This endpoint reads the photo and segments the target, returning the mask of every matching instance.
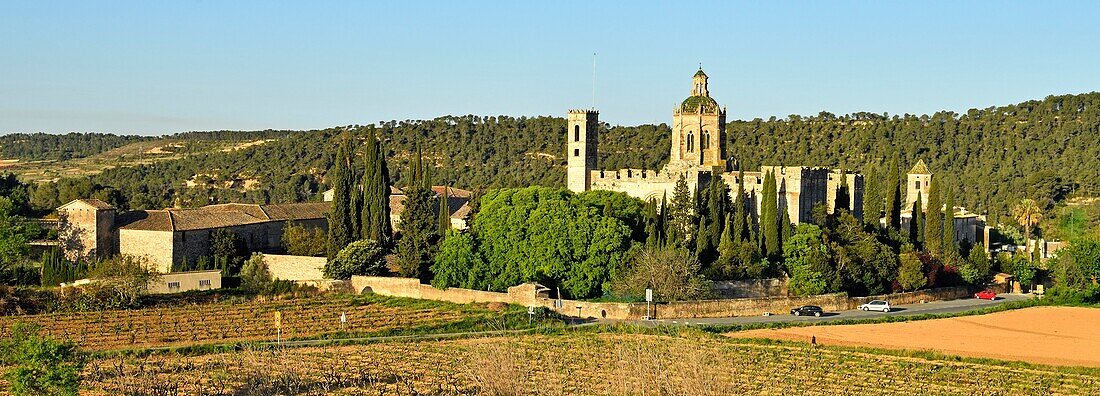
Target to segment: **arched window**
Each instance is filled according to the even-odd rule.
[[[709,131],[704,131],[701,136],[700,147],[701,150],[705,150],[709,148],[710,144],[710,135]]]
[[[579,125],[575,125],[574,128],[575,141],[579,141]]]
[[[687,151],[689,152],[693,152],[694,150],[694,137],[692,133],[689,133],[687,141]]]

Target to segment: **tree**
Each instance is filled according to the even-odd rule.
[[[268,267],[263,259],[263,255],[259,253],[255,253],[243,264],[240,274],[241,284],[241,288],[253,293],[263,293],[269,290],[273,279]]]
[[[841,183],[837,190],[837,192],[834,201],[834,210],[842,210],[851,211],[851,197],[846,170],[842,170],[840,175]]]
[[[740,239],[734,236],[738,233],[730,220],[727,220],[728,224],[722,234],[718,248],[719,256],[717,260],[706,272],[710,279],[742,279],[748,277],[759,278],[767,268],[761,268],[760,264],[763,260],[755,243],[744,239]],[[736,217],[734,213],[728,217]]]
[[[877,160],[868,166],[864,175],[865,185],[863,199],[864,221],[868,224],[872,225],[876,227],[880,227],[880,221],[883,216],[885,205],[885,194],[886,186],[883,180],[884,175],[881,169],[881,165]]]
[[[819,226],[808,223],[798,225],[794,234],[784,245],[784,259],[783,263],[787,270],[789,277],[788,289],[792,294],[800,296],[823,294],[833,290],[832,285],[836,283],[833,279],[836,275],[831,262],[832,257],[823,231]]]
[[[15,395],[77,395],[81,381],[81,374],[87,358],[72,341],[61,342],[39,335],[41,326],[16,323],[11,332],[11,337],[0,340],[0,364],[9,367],[5,374],[10,392]]]
[[[945,256],[949,256],[959,254],[958,245],[956,242],[955,219],[955,212],[954,208],[955,202],[954,195],[951,188],[949,187],[944,189],[944,200],[943,243],[943,248]]]
[[[225,276],[236,276],[239,272],[241,263],[248,252],[247,246],[237,233],[227,228],[214,229],[210,234],[210,248],[211,254]],[[210,269],[208,268],[199,268],[202,269]]]
[[[777,189],[774,172],[770,171],[766,173],[764,183],[762,195],[760,222],[760,230],[764,256],[770,258],[781,256],[780,245],[780,238],[778,206]]]
[[[887,223],[890,229],[901,231],[901,212],[902,202],[900,172],[898,159],[895,154],[891,161],[887,175],[886,205],[887,209],[888,219]],[[914,211],[913,218],[916,218],[916,211]]]
[[[378,241],[383,248],[388,248],[393,240],[393,232],[390,217],[389,201],[390,193],[390,177],[386,157],[381,143],[377,137],[375,132],[372,128],[367,137],[364,149],[364,170],[360,185],[362,192],[362,208],[360,222],[361,238]]]
[[[287,222],[283,230],[282,240],[283,246],[287,253],[291,255],[306,256],[324,256],[326,252],[326,239],[325,232],[319,227],[306,227],[302,225]]]
[[[438,210],[437,208],[438,220],[438,235],[442,238],[446,236],[451,229],[449,202],[449,189],[444,185],[443,192],[440,196]]]
[[[694,219],[694,206],[684,175],[680,175],[675,187],[672,201],[668,207],[667,236],[667,241],[673,246],[685,247],[690,244],[695,233],[696,222]]]
[[[1093,239],[1078,239],[1071,242],[1069,246],[1059,250],[1057,259],[1050,263],[1054,279],[1059,286],[1063,286],[1076,290],[1083,290],[1093,286],[1100,277],[1100,241]]]
[[[399,275],[407,277],[416,277],[426,281],[431,279],[430,267],[434,261],[439,228],[436,216],[437,204],[434,192],[430,188],[430,182],[427,178],[427,171],[421,160],[422,153],[419,148],[410,166],[410,170],[413,175],[405,189],[406,198],[403,204],[404,208],[400,218],[401,236],[397,243],[397,268]]]
[[[637,297],[644,296],[646,288],[653,289],[655,301],[674,301],[691,300],[704,298],[710,294],[710,288],[705,279],[698,273],[700,265],[691,252],[681,248],[658,249],[648,248],[642,250],[635,256],[630,265],[614,282],[612,288],[617,294]]]
[[[1043,217],[1042,210],[1035,200],[1029,198],[1021,200],[1012,210],[1013,217],[1024,229],[1024,249],[1025,255],[1030,261],[1031,231],[1032,227],[1038,224]]]
[[[912,291],[923,287],[927,284],[928,280],[925,274],[922,261],[913,253],[904,253],[899,256],[900,265],[898,271],[898,276],[897,281],[904,291]]]
[[[909,226],[909,242],[917,247],[923,246],[922,241],[923,230],[925,219],[920,195],[918,194],[911,211],[911,216]]]
[[[968,283],[974,285],[980,285],[987,279],[991,270],[991,264],[983,245],[978,244],[971,248],[968,258],[959,269],[960,276]]]
[[[354,155],[354,147],[350,137],[345,136],[338,142],[335,165],[328,176],[328,180],[333,189],[333,199],[331,208],[328,214],[328,242],[327,251],[329,259],[334,258],[337,253],[350,243],[358,239],[357,230],[360,216],[356,209],[356,203],[358,199],[353,200],[352,196],[355,191],[355,173],[352,163]]]
[[[434,276],[431,283],[434,287],[442,289],[453,287],[462,287],[472,282],[469,278],[470,269],[485,266],[475,244],[475,239],[471,234],[452,230],[448,236],[444,238],[431,269]]]
[[[942,202],[939,189],[939,178],[934,178],[931,182],[928,194],[928,201],[925,219],[924,230],[924,241],[925,251],[936,257],[942,258],[944,253],[943,248],[944,232]]]
[[[359,240],[352,243],[340,251],[334,259],[327,261],[323,269],[325,277],[331,279],[349,279],[353,276],[371,276],[384,275],[386,271],[385,255],[381,245],[375,241],[367,240]]]

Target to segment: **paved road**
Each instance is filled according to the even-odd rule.
[[[1020,301],[1029,298],[1027,295],[1011,294],[998,295],[995,301],[972,299],[974,298],[944,301],[937,301],[921,304],[910,304],[893,306],[893,311],[889,313],[854,310],[835,312],[828,312],[822,317],[795,317],[786,312],[773,312],[777,315],[765,316],[713,318],[671,319],[650,321],[646,322],[655,325],[718,325],[787,322],[818,322],[872,318],[884,316],[910,316],[928,314],[941,314],[956,313],[991,307],[1011,301]]]

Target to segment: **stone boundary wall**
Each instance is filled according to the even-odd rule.
[[[323,273],[323,268],[327,262],[327,258],[323,257],[263,254],[263,261],[267,266],[270,273],[273,278],[298,282],[305,281],[320,281],[325,280]]]
[[[370,292],[387,296],[426,299],[456,303],[480,303],[497,302],[536,307],[545,307],[567,316],[598,319],[635,320],[646,316],[647,303],[609,303],[561,300],[552,299],[538,293],[538,285],[528,283],[512,287],[505,293],[453,288],[442,290],[420,283],[419,279],[403,278],[352,276],[351,287],[357,293]],[[874,299],[887,299],[893,304],[905,304],[936,300],[961,298],[970,295],[966,287],[954,287],[880,296],[849,298],[843,293],[801,297],[773,297],[655,303],[651,307],[654,318],[659,319],[758,316],[766,312],[777,314],[787,314],[791,308],[804,305],[819,305],[827,311],[847,310]]]
[[[788,280],[785,278],[767,278],[765,279],[751,279],[735,281],[715,281],[711,282],[713,292],[716,298],[726,299],[733,298],[750,298],[773,297],[788,296]]]

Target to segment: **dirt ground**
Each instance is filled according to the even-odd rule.
[[[942,319],[879,324],[820,326],[780,329],[766,329],[729,333],[728,336],[738,338],[769,338],[810,342],[812,336],[821,344],[888,348],[912,350],[930,350],[945,354],[1045,364],[1100,367],[1100,309],[1068,307],[1034,307],[991,314]]]

